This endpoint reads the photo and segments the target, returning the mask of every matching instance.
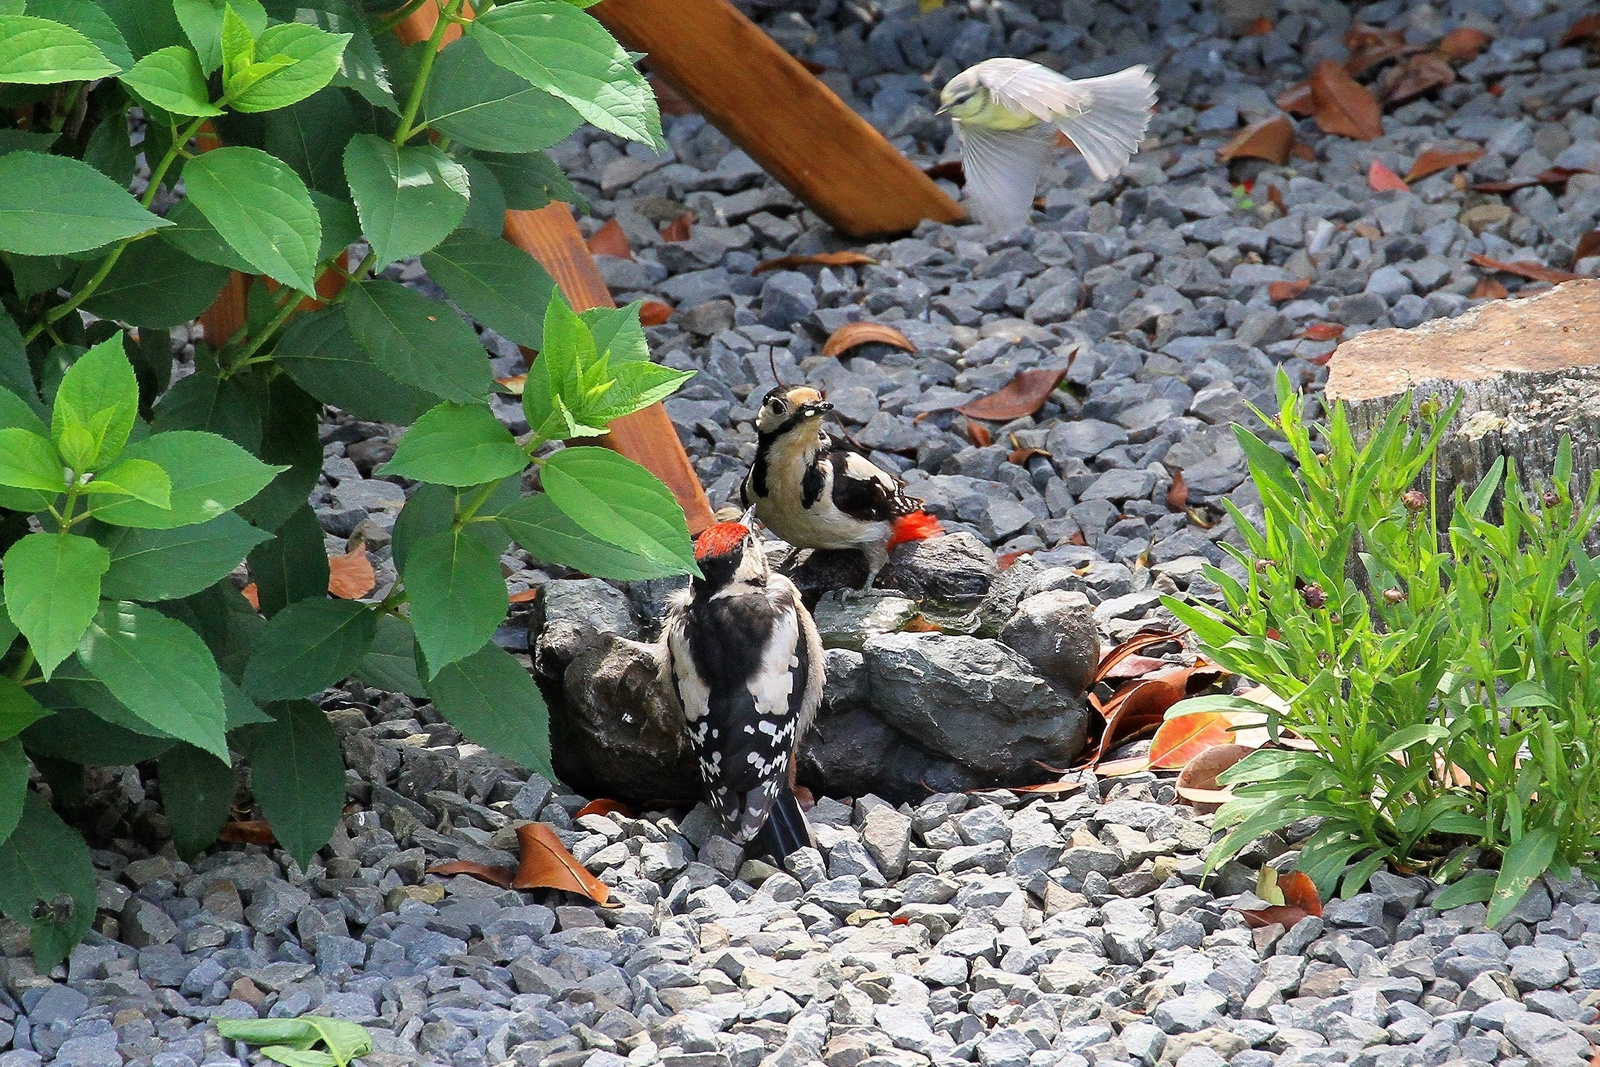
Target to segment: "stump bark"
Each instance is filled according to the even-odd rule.
[[[1570,281],[1533,297],[1489,302],[1454,319],[1435,320],[1412,329],[1384,329],[1361,334],[1342,344],[1330,359],[1326,398],[1346,402],[1358,439],[1370,435],[1409,390],[1412,419],[1419,421],[1416,407],[1435,394],[1447,403],[1459,392],[1464,400],[1439,448],[1440,504],[1452,499],[1457,486],[1470,494],[1499,456],[1514,462],[1526,486],[1548,480],[1562,436],[1572,441],[1575,493],[1584,493],[1600,467],[1600,280]]]

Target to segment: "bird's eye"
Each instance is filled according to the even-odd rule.
[[[771,411],[777,414],[781,414],[785,409],[786,406],[784,401],[778,398],[774,398],[768,401],[768,406]]]

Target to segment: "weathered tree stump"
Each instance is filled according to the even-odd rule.
[[[1454,319],[1435,320],[1409,330],[1389,329],[1366,332],[1339,346],[1330,362],[1326,398],[1346,402],[1357,437],[1363,439],[1377,428],[1409,389],[1413,419],[1418,405],[1435,395],[1447,403],[1460,391],[1464,400],[1439,449],[1440,504],[1450,501],[1457,486],[1470,494],[1499,456],[1514,462],[1525,484],[1536,485],[1550,478],[1561,437],[1571,438],[1577,493],[1585,492],[1600,465],[1600,280],[1584,279],[1563,284],[1533,297],[1489,302]]]

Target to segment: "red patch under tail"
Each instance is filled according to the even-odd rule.
[[[943,529],[937,518],[925,511],[920,510],[897,518],[894,523],[888,545],[889,549],[901,543],[922,540],[941,535]]]

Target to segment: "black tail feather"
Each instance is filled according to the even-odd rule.
[[[815,847],[815,837],[795,796],[787,789],[783,789],[773,804],[767,821],[753,843],[753,852],[769,855],[781,865],[788,855],[802,848]]]

